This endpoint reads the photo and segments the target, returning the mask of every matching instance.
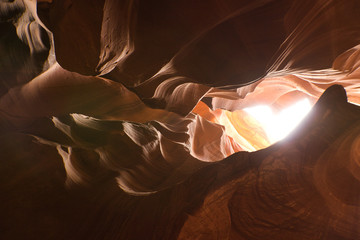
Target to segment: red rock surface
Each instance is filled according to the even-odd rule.
[[[7,1],[0,1],[0,214],[0,239],[337,239],[359,239],[359,144],[360,124],[359,71],[360,5],[357,0],[341,1],[310,0],[306,1],[275,0],[235,1],[131,1],[101,0]],[[252,133],[259,125],[245,114],[243,108],[266,103],[278,111],[305,96],[315,104],[311,112],[295,131],[285,139],[269,147],[264,132]],[[243,140],[230,137],[218,120],[222,113]],[[247,145],[262,150],[246,153]]]

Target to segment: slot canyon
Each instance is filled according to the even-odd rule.
[[[360,239],[360,0],[13,0],[0,0],[0,240],[83,240],[151,239],[288,240],[353,240]]]

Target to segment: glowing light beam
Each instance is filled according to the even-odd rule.
[[[253,107],[245,108],[244,110],[257,120],[263,127],[263,128],[272,144],[284,138],[291,132],[292,132],[301,121],[309,112],[312,106],[308,99],[302,99],[289,107],[284,109],[278,113],[274,113],[270,107],[265,105],[261,105]]]

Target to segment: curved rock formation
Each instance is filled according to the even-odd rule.
[[[359,129],[360,114],[359,69],[360,5],[357,0],[341,1],[292,1],[288,0],[222,1],[211,0],[206,2],[189,1],[83,0],[17,0],[0,2],[0,30],[5,33],[0,37],[0,101],[1,207],[0,238],[5,239],[310,239],[359,239],[358,233]],[[242,109],[259,104],[267,104],[277,111],[304,97],[310,98],[314,106],[310,114],[289,137],[269,147],[269,141],[261,126]]]

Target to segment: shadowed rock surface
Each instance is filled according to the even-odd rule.
[[[0,7],[0,239],[335,239],[359,239],[360,153],[360,99],[359,83],[360,4],[356,1],[302,1],[274,0],[238,1],[166,1],[66,0],[10,1],[2,0]],[[315,105],[310,113],[288,137],[270,146],[265,133],[242,109],[255,105],[267,104],[276,110],[280,110],[306,96]],[[232,138],[219,120],[219,116],[226,117],[239,138]]]

